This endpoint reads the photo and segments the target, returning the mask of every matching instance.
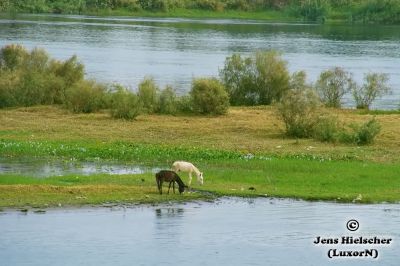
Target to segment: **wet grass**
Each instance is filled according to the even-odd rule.
[[[227,160],[220,162],[203,162],[199,166],[204,172],[205,184],[199,187],[193,179],[192,193],[159,195],[155,183],[154,175],[150,173],[135,175],[109,175],[105,174],[85,176],[74,175],[53,177],[42,179],[29,177],[6,175],[0,175],[0,207],[17,207],[36,206],[41,207],[62,206],[111,203],[126,204],[155,203],[173,201],[186,201],[202,199],[208,199],[213,196],[232,196],[253,197],[258,196],[298,198],[308,200],[329,200],[341,202],[373,203],[384,202],[400,202],[400,164],[389,164],[384,167],[380,164],[350,161],[323,161],[300,159],[289,159],[277,158],[275,159]],[[183,180],[187,183],[187,177],[186,173],[180,173]],[[164,184],[164,193],[167,190]]]

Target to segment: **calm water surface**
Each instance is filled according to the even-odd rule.
[[[0,212],[0,251],[1,265],[9,266],[22,265],[398,265],[400,248],[399,243],[400,206],[391,204],[369,205],[342,204],[271,199],[255,199],[250,200],[225,198],[213,203],[194,203],[171,205],[162,205],[153,207],[76,209],[66,210],[48,210],[43,214],[30,212],[6,211]],[[389,246],[317,246],[312,243],[316,236],[333,237],[349,236],[380,237],[391,237],[394,242]],[[376,260],[368,258],[337,259],[331,260],[327,258],[327,250],[334,247],[344,250],[363,250],[367,248],[377,248],[380,257]],[[346,222],[353,217],[361,224],[358,232],[349,232],[346,228]]]
[[[20,43],[30,48],[38,46],[46,48],[56,58],[65,59],[75,54],[84,62],[88,76],[107,82],[119,82],[134,89],[144,76],[152,75],[160,85],[172,84],[181,94],[188,92],[192,77],[217,75],[218,71],[223,65],[225,57],[235,52],[248,54],[256,50],[267,49],[276,49],[283,52],[291,71],[306,70],[310,81],[315,81],[320,72],[330,67],[340,66],[354,73],[355,80],[362,82],[363,74],[372,71],[390,74],[390,83],[395,93],[376,102],[373,108],[394,109],[398,108],[400,100],[400,26],[315,25],[309,24],[263,23],[254,21],[232,20],[149,19],[137,18],[104,18],[77,16],[22,16],[14,20],[0,18],[0,46],[10,43]],[[354,105],[349,94],[344,101],[347,106]]]

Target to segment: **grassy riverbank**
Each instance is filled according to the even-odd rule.
[[[5,175],[0,175],[0,207],[23,207],[30,206],[45,207],[113,203],[126,204],[149,203],[156,203],[168,201],[186,201],[200,199],[209,199],[216,196],[242,196],[247,197],[262,196],[299,198],[309,200],[331,200],[341,202],[357,202],[362,203],[385,202],[398,202],[400,198],[400,165],[396,164],[381,165],[376,163],[332,161],[324,161],[297,159],[272,158],[265,160],[260,159],[242,160],[226,160],[219,162],[202,161],[199,165],[205,174],[205,184],[200,186],[193,182],[194,191],[198,189],[211,193],[192,192],[183,194],[159,195],[155,183],[154,175],[150,173],[135,175],[102,175],[80,176],[75,175],[42,179]],[[187,174],[181,174],[182,178],[187,181]],[[164,194],[167,188],[164,184]]]
[[[36,156],[67,160],[113,160],[157,166],[170,164],[175,160],[192,160],[205,174],[205,185],[201,187],[193,183],[194,188],[210,192],[217,196],[269,196],[299,198],[310,200],[333,200],[343,202],[400,202],[400,148],[399,135],[400,115],[396,112],[376,114],[376,118],[382,125],[382,131],[373,145],[360,147],[349,145],[324,143],[308,139],[297,140],[284,137],[282,123],[277,119],[274,107],[230,108],[228,115],[215,117],[192,116],[143,115],[131,122],[115,120],[102,113],[76,115],[57,107],[41,106],[43,107],[16,108],[0,110],[0,156]],[[199,193],[186,193],[182,195],[158,195],[153,174],[146,173],[139,175],[100,175],[55,177],[43,179],[5,175],[0,175],[0,207],[7,207],[75,205],[111,203],[156,203],[165,201],[207,199],[211,195]],[[350,122],[368,120],[372,115],[349,110],[332,110],[343,121]],[[186,174],[181,175],[187,183]]]
[[[234,18],[279,21],[311,21],[318,22],[333,21],[371,23],[396,24],[400,22],[398,14],[400,10],[400,0],[349,0],[345,1],[329,0],[317,0],[303,1],[283,0],[279,1],[267,0],[263,1],[227,0],[154,0],[150,1],[128,0],[56,0],[47,0],[37,1],[33,0],[21,1],[3,0],[0,4],[0,12],[17,13],[44,13],[67,14],[85,14],[105,16],[127,16],[150,17],[178,17],[201,18]]]

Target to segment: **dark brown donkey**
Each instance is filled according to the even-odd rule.
[[[167,170],[162,170],[155,174],[156,178],[157,186],[160,193],[161,195],[162,193],[162,185],[164,181],[167,182],[169,182],[168,193],[169,195],[169,191],[172,183],[173,186],[173,191],[175,194],[175,182],[177,182],[179,187],[179,189],[180,195],[183,191],[184,193],[185,186],[183,182],[179,176],[173,171]]]

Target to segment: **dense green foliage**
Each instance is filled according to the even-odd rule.
[[[229,97],[227,92],[225,88],[221,82],[214,78],[200,78],[193,80],[192,87],[190,94],[192,98],[192,102],[194,111],[201,114],[212,114],[217,115],[224,114],[227,112],[229,105]]]
[[[137,95],[134,93],[119,85],[116,85],[115,91],[111,92],[109,98],[110,101],[109,104],[111,116],[115,118],[119,118],[129,120],[135,119],[139,115],[141,111],[142,106]]]
[[[291,17],[311,21],[316,21],[323,22],[327,19],[338,19],[351,21],[386,23],[400,23],[400,0],[2,0],[0,3],[0,12],[58,13],[77,14],[99,12],[103,13],[108,12],[117,12],[124,9],[125,14],[150,14],[147,12],[162,12],[167,14],[176,10],[190,11],[197,10],[220,13],[228,11],[238,11],[247,13],[251,19],[251,13],[270,11],[278,12],[283,17]]]
[[[23,46],[11,44],[3,47],[0,51],[0,108],[16,106],[29,106],[41,104],[61,104],[65,102],[67,90],[82,85],[84,74],[84,66],[79,62],[75,56],[65,61],[60,61],[53,59],[42,49],[36,48],[29,52]]]
[[[149,77],[147,77],[139,84],[138,89],[138,96],[141,103],[143,107],[143,111],[147,113],[153,113],[157,110],[159,89],[156,84],[153,78]]]
[[[66,94],[66,99],[65,103],[68,108],[72,111],[76,113],[90,113],[95,112],[101,109],[106,107],[105,100],[106,93],[106,89],[104,86],[93,81],[88,81],[84,80],[77,83],[67,89]]]
[[[168,86],[163,90],[162,90],[159,96],[159,99],[158,112],[162,114],[176,114],[179,109],[178,103],[178,98],[176,94],[174,89],[170,86]]]
[[[231,105],[251,105],[270,104],[275,101],[279,101],[284,93],[289,89],[290,76],[287,67],[287,62],[283,60],[280,54],[275,51],[269,51],[265,52],[255,52],[251,57],[244,58],[238,53],[226,58],[224,68],[220,72],[221,79],[228,91],[230,98]]]

